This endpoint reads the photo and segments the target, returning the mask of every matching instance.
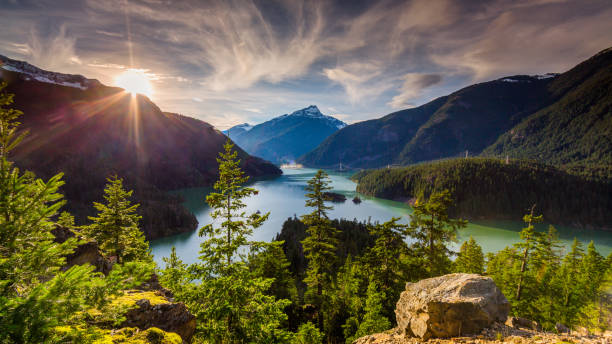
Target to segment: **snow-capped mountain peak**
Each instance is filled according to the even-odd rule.
[[[249,124],[250,123],[245,123],[234,126],[233,128],[239,129],[243,129],[243,130],[247,131],[251,130],[254,126]]]
[[[311,105],[307,107],[296,111],[295,111],[290,114],[286,114],[272,119],[271,121],[275,121],[280,120],[287,118],[302,117],[314,118],[321,119],[325,121],[331,126],[341,129],[345,127],[347,124],[333,117],[322,114],[316,105]]]
[[[80,75],[65,74],[47,71],[39,68],[23,61],[13,60],[0,54],[0,69],[23,74],[26,80],[30,80],[33,79],[40,82],[55,84],[63,86],[78,88],[84,90],[95,85],[100,85],[99,81],[92,79],[88,79]]]

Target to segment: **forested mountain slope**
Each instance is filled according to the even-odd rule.
[[[472,219],[520,219],[535,204],[537,213],[543,214],[546,221],[557,224],[586,228],[596,228],[612,230],[612,182],[593,180],[571,174],[551,166],[541,164],[533,161],[511,160],[507,163],[499,159],[476,158],[447,160],[413,165],[402,168],[381,169],[361,172],[355,175],[354,179],[358,182],[357,191],[372,196],[413,202],[417,199],[427,199],[432,193],[446,189],[450,190],[455,202],[450,211],[451,215]]]
[[[560,164],[578,163],[585,164],[603,164],[612,160],[612,49],[607,49],[563,74],[550,74],[535,76],[513,76],[470,86],[416,108],[400,111],[381,118],[350,125],[334,134],[299,160],[307,166],[326,167],[336,167],[339,163],[352,168],[374,168],[392,164],[406,165],[417,162],[457,156],[468,150],[470,155],[505,156],[534,159],[545,163]]]
[[[508,155],[515,158],[533,158],[555,164],[569,164],[576,163],[612,166],[612,49],[607,49],[558,77],[550,84],[549,89],[553,94],[564,94],[559,100],[535,113],[498,138],[496,142],[482,152],[487,155]]]
[[[23,130],[28,130],[29,134],[12,157],[19,167],[35,172],[40,177],[47,178],[59,172],[64,172],[66,183],[62,191],[68,200],[68,209],[81,219],[93,213],[92,201],[99,201],[106,178],[115,174],[125,179],[127,187],[134,190],[135,200],[140,204],[144,230],[148,238],[152,238],[195,229],[196,220],[182,205],[179,199],[163,191],[185,187],[211,185],[217,177],[217,155],[227,138],[208,123],[188,117],[163,112],[149,99],[143,96],[133,96],[118,88],[107,87],[96,81],[77,76],[71,76],[43,71],[25,63],[3,58],[2,77],[8,83],[7,92],[15,94],[13,107],[24,112],[20,119]],[[280,170],[271,164],[240,150],[243,168],[252,176],[280,174]]]

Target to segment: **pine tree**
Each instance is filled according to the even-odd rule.
[[[321,170],[319,170],[312,179],[308,181],[306,198],[306,206],[314,209],[311,213],[302,216],[303,223],[308,227],[307,230],[308,235],[302,242],[304,254],[308,261],[305,281],[309,288],[308,292],[314,304],[317,308],[319,329],[323,329],[323,314],[326,301],[324,298],[324,289],[328,289],[331,283],[332,272],[332,268],[335,261],[335,248],[337,244],[337,230],[332,226],[327,214],[327,212],[333,208],[325,204],[324,192],[331,190],[330,183],[327,173]]]
[[[534,223],[542,222],[542,215],[538,216],[534,216],[535,204],[531,210],[530,214],[524,216],[524,221],[528,225],[521,231],[520,236],[523,241],[515,246],[523,251],[520,260],[521,265],[518,280],[516,292],[516,300],[521,301],[521,294],[523,287],[523,283],[526,278],[528,278],[527,273],[530,252],[536,245],[540,236],[535,230]]]
[[[456,240],[457,231],[467,225],[466,221],[458,219],[451,219],[448,214],[448,210],[452,203],[450,192],[446,190],[432,194],[427,202],[418,201],[414,204],[409,227],[409,235],[415,239],[412,247],[416,254],[425,257],[425,263],[429,277],[437,276],[450,272],[452,264],[449,257],[453,252],[449,249],[447,245]]]
[[[104,190],[104,197],[106,204],[94,202],[94,206],[98,212],[97,217],[88,217],[93,223],[89,225],[86,231],[88,236],[96,240],[100,249],[105,255],[116,257],[118,263],[133,261],[151,261],[150,249],[142,231],[139,229],[138,224],[141,218],[136,212],[139,204],[132,205],[129,199],[132,195],[133,191],[126,191],[123,187],[123,180],[114,176],[107,179],[107,184]]]
[[[142,269],[135,271],[133,266],[124,267],[116,266],[106,278],[93,272],[94,268],[90,265],[76,265],[62,272],[66,255],[73,253],[78,244],[77,238],[70,238],[60,243],[56,241],[52,232],[57,226],[53,219],[64,202],[58,190],[63,183],[60,174],[53,176],[46,182],[37,178],[30,172],[21,173],[9,160],[9,155],[25,135],[17,132],[19,124],[17,119],[21,112],[5,108],[12,103],[12,96],[1,91],[7,85],[0,83],[0,343],[29,343],[70,342],[67,336],[83,337],[87,329],[82,329],[84,311],[94,307],[103,308],[108,302],[110,297],[121,289],[139,284],[150,275]],[[71,328],[68,334],[56,331],[60,326]],[[64,215],[61,222],[70,224],[72,220]]]
[[[406,225],[398,224],[399,218],[394,218],[382,224],[374,224],[369,227],[370,234],[376,238],[373,246],[367,250],[363,258],[367,269],[372,279],[388,297],[384,302],[385,316],[389,317],[393,316],[396,301],[404,287],[407,280],[409,280],[407,273],[408,268],[401,257],[408,252],[408,246],[405,241],[407,234]]]
[[[372,278],[368,286],[366,304],[364,309],[365,313],[362,320],[359,324],[358,330],[353,337],[347,338],[346,343],[351,343],[356,339],[371,334],[384,331],[391,328],[391,323],[383,314],[383,304],[386,297],[384,292],[379,291],[376,283]]]
[[[475,241],[471,235],[469,240],[464,242],[460,248],[460,251],[454,263],[455,269],[454,267],[455,272],[483,274],[484,270],[484,256],[481,248]]]
[[[219,167],[219,178],[214,185],[214,191],[205,198],[213,211],[210,216],[221,223],[216,227],[214,222],[201,228],[198,234],[206,239],[201,244],[200,261],[186,268],[186,276],[182,264],[175,254],[168,259],[166,269],[161,275],[166,286],[179,290],[177,298],[186,303],[189,309],[197,317],[197,326],[196,337],[206,342],[219,343],[267,342],[287,342],[291,335],[281,327],[288,317],[282,312],[291,302],[287,300],[278,300],[273,296],[267,294],[275,279],[259,277],[249,269],[248,257],[252,255],[251,247],[267,247],[266,243],[249,241],[249,236],[267,219],[269,214],[246,214],[244,199],[258,193],[255,189],[242,186],[249,179],[240,168],[240,162],[232,144],[228,139],[218,159]]]

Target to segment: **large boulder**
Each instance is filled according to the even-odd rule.
[[[473,274],[456,273],[423,280],[415,283],[407,283],[406,290],[402,292],[395,311],[399,334],[424,339],[453,337],[478,333],[495,322],[505,322],[511,306],[491,278]]]

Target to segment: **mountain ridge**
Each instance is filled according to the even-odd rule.
[[[226,133],[240,146],[251,154],[259,156],[274,163],[291,162],[314,147],[332,133],[346,126],[345,123],[333,117],[322,114],[316,105],[311,105],[305,108],[290,113],[275,117],[265,122],[253,126],[248,130],[241,129],[242,124],[228,129]]]
[[[68,201],[66,209],[82,221],[93,214],[92,202],[100,200],[107,177],[115,174],[124,179],[127,187],[133,189],[135,201],[141,203],[140,212],[143,217],[142,228],[148,239],[194,230],[197,224],[195,217],[183,206],[180,197],[167,193],[168,190],[196,186],[210,186],[216,181],[218,164],[216,158],[227,138],[210,124],[190,117],[162,111],[156,104],[143,95],[132,96],[121,89],[92,82],[85,88],[62,84],[65,75],[59,73],[42,81],[32,77],[31,73],[23,73],[1,68],[1,77],[8,85],[5,91],[15,95],[12,107],[23,111],[20,130],[30,132],[11,157],[20,168],[33,171],[42,179],[64,171],[66,183],[62,191]],[[274,165],[249,155],[237,146],[243,169],[251,176],[277,175],[282,172]]]
[[[468,86],[418,107],[395,112],[377,119],[352,124],[331,135],[317,147],[297,160],[305,165],[313,167],[336,168],[339,164],[351,168],[379,168],[390,164],[403,165],[465,155],[466,151],[469,155],[504,156],[526,159],[540,159],[544,162],[579,163],[587,158],[578,154],[563,160],[554,158],[565,151],[584,151],[592,148],[593,162],[599,155],[612,162],[612,140],[605,135],[612,130],[612,113],[609,109],[612,99],[610,88],[611,83],[612,49],[608,48],[561,74],[551,73],[540,75],[514,75]],[[577,142],[548,125],[548,131],[540,133],[531,144],[540,148],[532,148],[528,154],[521,154],[521,146],[509,144],[510,131],[520,129],[530,120],[533,127],[536,120],[531,117],[550,106],[557,115],[563,109],[570,109],[565,122],[574,118],[572,134],[579,135],[588,132],[592,135],[581,135]],[[551,146],[549,136],[562,139],[549,156],[540,156],[546,147]],[[599,107],[599,112],[588,114],[588,108],[581,100],[581,96],[589,100],[592,107]],[[560,116],[549,113],[538,118],[558,118],[546,120],[552,124],[562,122]],[[579,91],[570,101],[565,97]],[[588,131],[588,126],[595,126],[597,130]],[[589,142],[589,136],[597,137]]]

